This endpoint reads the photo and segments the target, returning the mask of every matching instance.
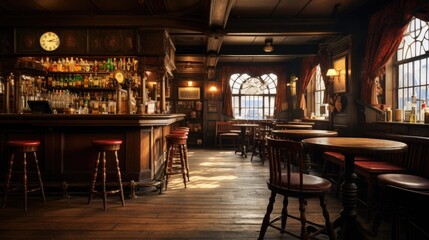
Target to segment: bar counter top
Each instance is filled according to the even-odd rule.
[[[0,123],[16,125],[21,123],[30,124],[34,126],[77,126],[81,125],[88,126],[88,124],[95,126],[165,126],[184,119],[185,115],[183,114],[0,114]]]

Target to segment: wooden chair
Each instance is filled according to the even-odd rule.
[[[219,144],[219,148],[222,148],[223,140],[228,140],[231,142],[231,146],[238,149],[238,144],[240,140],[240,133],[236,132],[232,132],[233,128],[232,126],[233,122],[226,122],[220,121],[222,122],[216,122],[216,144]]]
[[[260,234],[258,239],[263,239],[267,229],[269,226],[298,238],[303,239],[309,239],[321,233],[326,233],[330,239],[335,239],[335,235],[326,206],[325,195],[330,192],[331,187],[331,183],[327,180],[323,178],[303,173],[304,167],[302,143],[289,140],[275,139],[267,137],[267,147],[270,170],[270,177],[266,184],[271,191],[271,194],[267,208],[267,211],[262,223]],[[305,208],[308,198],[319,198],[320,203],[325,221],[325,226],[317,224],[306,219]],[[272,211],[275,200],[276,194],[284,195],[282,214],[276,218],[270,219],[270,215]],[[287,210],[289,197],[294,197],[299,199],[300,217],[290,215]],[[301,221],[301,229],[300,236],[294,233],[286,230],[286,221],[288,217]],[[293,173],[290,160],[292,159],[298,159],[299,163],[299,171]],[[307,223],[318,228],[310,233],[306,226]],[[273,224],[281,219],[281,228]],[[287,162],[285,169],[282,165],[284,158]]]
[[[253,138],[253,142],[252,153],[250,161],[252,162],[254,156],[258,156],[260,159],[263,166],[266,159],[266,150],[265,152],[266,144],[266,139],[270,134],[271,130],[268,126],[268,125],[264,123],[260,123],[258,127],[255,128],[254,136]]]

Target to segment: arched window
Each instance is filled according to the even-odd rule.
[[[410,21],[401,43],[399,46],[397,51],[396,62],[398,77],[397,94],[398,108],[404,109],[411,107],[413,96],[417,99],[417,103],[415,103],[417,114],[417,121],[421,120],[420,107],[422,101],[427,101],[429,98],[429,71],[428,67],[429,63],[429,23],[416,18],[415,18]]]
[[[318,116],[325,116],[326,113],[324,109],[321,113],[322,106],[326,106],[325,105],[323,102],[325,94],[325,85],[321,72],[320,64],[317,66],[314,78],[315,82],[315,115]]]
[[[243,74],[235,73],[230,78],[230,83],[232,95],[232,100],[234,117],[238,119],[264,119],[264,116],[272,116],[274,113],[274,106],[276,93],[277,79],[277,75],[273,74],[266,74],[259,76],[251,76],[247,74]]]

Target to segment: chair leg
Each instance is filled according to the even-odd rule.
[[[90,189],[89,193],[88,204],[92,204],[91,203],[95,189],[96,181],[97,178],[99,165],[101,153],[99,152],[98,151],[98,156],[96,162],[93,177],[93,181],[91,182]]]
[[[122,206],[125,206],[124,195],[122,182],[121,173],[120,169],[118,155],[116,150],[114,153],[115,154],[116,164],[118,180],[119,189],[120,193],[120,198]]]
[[[23,175],[24,199],[24,209],[26,213],[27,211],[27,195],[28,191],[27,180],[27,165],[26,154],[24,151],[23,156]]]
[[[327,206],[324,196],[321,196],[320,199],[320,205],[322,208],[323,214],[325,221],[325,225],[327,233],[329,237],[329,239],[333,240],[337,239],[336,238],[333,226],[330,220],[329,211],[328,213]]]
[[[106,211],[107,203],[107,199],[106,182],[106,153],[107,152],[103,151],[102,156],[102,185],[103,203],[104,211]]]
[[[300,212],[301,230],[301,234],[300,238],[303,240],[308,240],[309,238],[308,233],[306,227],[306,221],[307,223],[305,212],[306,200],[302,198],[299,198],[299,208]]]
[[[180,162],[182,170],[182,176],[185,189],[186,187],[186,168],[184,158],[184,149],[183,145],[178,146],[179,149],[180,161]]]
[[[271,191],[271,195],[269,199],[269,203],[267,207],[267,211],[264,217],[261,227],[260,233],[258,239],[259,240],[265,239],[264,238],[265,234],[268,227],[270,223],[270,215],[273,209],[273,206],[275,201],[276,193],[273,191]]]
[[[12,173],[13,164],[14,160],[14,153],[12,153],[11,156],[9,163],[9,168],[7,176],[7,178],[4,189],[3,196],[2,204],[2,208],[4,208],[6,203],[7,198],[10,186],[11,179]]]
[[[286,195],[283,200],[283,206],[281,216],[281,227],[284,231],[285,230],[287,222],[288,210],[288,198]]]
[[[44,190],[43,184],[42,180],[39,166],[36,152],[33,152],[34,156],[34,158],[36,166],[40,188],[41,193],[42,197],[44,203],[46,204],[46,200]]]

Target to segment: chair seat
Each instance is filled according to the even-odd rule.
[[[240,135],[237,133],[229,132],[227,133],[220,133],[219,136],[226,137],[224,136],[237,137]]]
[[[415,175],[407,174],[382,174],[377,177],[378,182],[381,183],[385,185],[391,185],[411,190],[422,191],[429,191],[429,179]]]
[[[327,159],[328,159],[332,162],[334,162],[338,164],[343,163],[345,159],[345,157],[343,154],[336,152],[325,152],[324,154],[324,158]],[[375,159],[370,157],[358,155],[356,156],[355,157],[355,161],[378,161]]]
[[[9,141],[7,142],[9,146],[14,147],[34,147],[40,145],[40,141],[26,140],[12,140],[14,141]]]
[[[361,169],[372,173],[391,172],[405,172],[408,170],[404,168],[387,162],[375,161],[358,161],[356,162],[355,163],[355,167],[357,170]]]
[[[102,139],[98,140],[92,140],[92,143],[95,145],[120,145],[122,144],[122,140],[112,139]]]
[[[316,176],[305,174],[303,174],[303,183],[302,190],[305,191],[314,191],[318,192],[323,191],[330,191],[331,186],[331,182],[323,178]],[[295,189],[299,189],[300,181],[299,177],[299,173],[291,173],[290,186],[290,188]],[[282,173],[282,178],[280,186],[283,187],[287,187],[288,185],[287,177],[286,173]]]

